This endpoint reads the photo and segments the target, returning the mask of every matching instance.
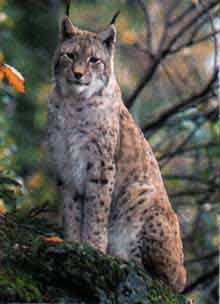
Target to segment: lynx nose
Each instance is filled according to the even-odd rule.
[[[80,80],[83,76],[84,75],[80,72],[74,72],[74,77],[78,80]]]

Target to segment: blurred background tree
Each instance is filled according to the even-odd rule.
[[[124,97],[125,102],[150,142],[159,161],[166,186],[174,207],[180,218],[183,235],[186,265],[188,272],[188,285],[185,291],[199,303],[218,303],[218,220],[220,197],[220,124],[218,118],[219,107],[218,98],[219,86],[217,68],[219,57],[218,49],[220,41],[220,5],[218,0],[162,0],[118,0],[104,1],[72,0],[71,18],[77,26],[97,31],[103,29],[111,19],[116,10],[121,9],[121,14],[117,21],[118,39],[115,67],[117,75]],[[59,21],[65,10],[63,2],[58,0],[20,1],[0,0],[0,62],[6,62],[17,68],[25,76],[27,89],[25,95],[16,93],[5,81],[0,82],[0,176],[11,178],[21,185],[22,195],[17,196],[17,183],[9,187],[9,196],[2,195],[0,190],[0,210],[5,211],[27,205],[40,206],[48,202],[55,207],[59,205],[53,178],[48,170],[43,147],[47,97],[53,82],[51,64],[54,51],[57,42]],[[16,195],[16,206],[10,205],[10,195]]]

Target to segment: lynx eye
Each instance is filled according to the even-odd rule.
[[[96,57],[93,56],[89,58],[89,62],[93,64],[99,63],[100,61],[100,59]]]
[[[69,59],[74,60],[75,59],[75,55],[72,53],[66,53],[65,56],[67,56]]]

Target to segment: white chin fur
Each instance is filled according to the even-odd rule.
[[[94,76],[93,76],[89,85],[71,85],[64,80],[62,80],[60,81],[60,85],[61,89],[65,95],[71,93],[71,91],[74,95],[78,95],[80,97],[89,98],[100,91],[105,85],[105,81],[101,79],[98,79]]]
[[[104,82],[100,79],[92,79],[92,80],[89,86],[87,86],[83,92],[83,95],[87,98],[89,98],[94,95],[94,94],[99,92],[104,86]]]
[[[84,93],[88,88],[90,86],[82,85],[73,85],[73,88],[74,92],[80,95]]]

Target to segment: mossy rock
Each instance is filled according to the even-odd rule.
[[[28,275],[19,271],[19,272],[14,269],[3,269],[5,270],[0,272],[0,299],[1,303],[5,303],[24,302],[28,303],[35,302],[42,302],[43,298],[41,292],[39,288],[39,284],[38,282],[33,280],[31,275]]]
[[[28,244],[17,247],[7,259],[3,259],[2,265],[2,270],[0,274],[0,303],[20,302],[27,303],[33,302],[44,303],[78,303],[91,304],[95,303],[108,304],[154,304],[158,303],[163,304],[186,304],[187,300],[183,296],[174,294],[164,283],[154,278],[134,263],[126,263],[119,259],[103,254],[91,247],[85,244],[71,243],[48,244],[39,239],[28,241]]]

